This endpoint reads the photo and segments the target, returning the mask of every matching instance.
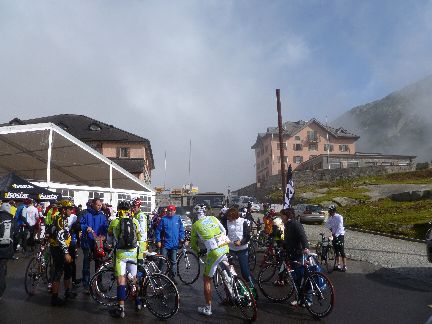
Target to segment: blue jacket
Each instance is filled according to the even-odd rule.
[[[107,219],[105,215],[102,211],[97,212],[97,211],[89,207],[86,212],[82,215],[80,223],[82,232],[81,247],[83,249],[91,249],[94,245],[94,237],[92,233],[87,233],[87,228],[90,227],[95,231],[97,236],[102,235],[107,235],[107,231],[108,225]]]
[[[185,235],[183,224],[179,215],[174,215],[172,216],[164,216],[161,220],[157,228],[155,233],[156,237],[156,242],[162,242],[166,249],[178,249],[180,239],[184,241]]]
[[[17,208],[15,215],[15,219],[17,223],[18,227],[19,225],[23,225],[25,222],[24,223],[25,218],[23,217],[22,216],[22,212],[25,206],[24,204],[20,204]]]

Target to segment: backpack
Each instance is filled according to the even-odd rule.
[[[120,231],[118,239],[117,248],[120,249],[131,249],[136,247],[137,245],[137,231],[134,223],[132,218],[128,217],[124,217],[120,219]]]
[[[13,216],[6,212],[0,212],[0,258],[12,258],[14,253],[13,244],[13,238],[15,230],[15,224],[13,220]]]

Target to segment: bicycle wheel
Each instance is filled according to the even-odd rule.
[[[319,242],[315,245],[315,253],[317,254],[317,258],[321,263],[323,262],[322,257],[323,256],[322,251],[322,244],[323,243]]]
[[[218,268],[213,277],[213,283],[220,302],[222,303],[222,302],[226,301],[228,296],[227,296],[226,292],[225,287],[220,269],[219,270]]]
[[[333,286],[329,278],[325,274],[317,272],[312,272],[305,281],[303,285],[303,296],[305,296],[307,301],[305,304],[308,311],[316,318],[321,318],[326,316],[332,311],[335,300],[335,295]]]
[[[29,262],[26,269],[24,280],[24,284],[26,293],[30,296],[34,295],[35,294],[40,282],[43,281],[46,274],[45,268],[43,266],[37,259],[36,257],[33,257]]]
[[[330,245],[326,247],[326,265],[327,273],[332,273],[334,270],[336,266],[337,262],[337,260],[335,256],[334,247]]]
[[[117,279],[115,275],[114,268],[110,265],[104,265],[94,274],[90,281],[90,294],[93,299],[98,303],[105,306],[111,307],[117,305]],[[127,289],[126,294],[129,295],[129,290],[127,285]]]
[[[254,246],[253,245],[249,245],[248,250],[248,258],[249,268],[252,273],[255,269],[257,260],[256,255],[256,250]]]
[[[177,259],[177,272],[180,279],[183,283],[189,285],[194,283],[198,279],[200,272],[200,263],[197,255],[190,251],[179,253],[179,257]]]
[[[256,302],[251,291],[244,281],[236,276],[234,276],[233,281],[233,299],[237,307],[239,307],[242,314],[245,319],[249,321],[255,321],[257,317],[257,311]]]
[[[177,313],[179,306],[179,293],[174,283],[166,276],[162,274],[157,273],[148,276],[145,280],[142,289],[140,290],[140,294],[148,310],[155,316],[160,319],[168,319]]]
[[[149,261],[153,261],[157,266],[159,270],[160,273],[167,275],[170,273],[171,268],[171,264],[168,258],[160,254],[156,254],[158,255],[155,255],[147,257]]]
[[[277,302],[281,302],[286,300],[290,298],[294,291],[293,281],[292,281],[291,277],[285,269],[281,274],[279,271],[280,266],[275,264],[270,264],[265,267],[259,272],[258,277],[258,285],[261,291],[265,297],[272,301]]]

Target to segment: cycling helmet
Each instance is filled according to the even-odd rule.
[[[117,210],[130,210],[131,206],[130,202],[128,201],[119,201],[117,208]]]
[[[336,206],[333,204],[329,206],[328,211],[329,213],[336,212]]]
[[[132,206],[139,207],[141,207],[141,202],[140,198],[135,198],[132,202]]]
[[[64,208],[73,207],[73,202],[69,200],[65,199],[63,200],[62,200],[59,202],[60,206]]]
[[[169,205],[167,208],[168,213],[170,211],[174,211],[175,213],[176,209],[176,206],[172,205]]]
[[[199,204],[194,207],[194,213],[196,213],[199,219],[200,218],[202,217],[205,216],[206,211],[206,207],[205,204]]]

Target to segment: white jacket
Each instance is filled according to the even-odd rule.
[[[245,231],[249,231],[249,227],[250,225],[249,221],[241,217],[239,217],[239,218],[233,221],[231,221],[227,220],[227,235],[231,242],[229,245],[230,250],[236,251],[243,250],[248,248],[248,243],[238,246],[235,245],[234,242],[239,240],[242,241],[245,235]]]

